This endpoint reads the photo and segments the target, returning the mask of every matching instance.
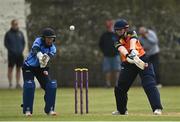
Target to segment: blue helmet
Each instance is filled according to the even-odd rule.
[[[116,21],[114,25],[114,30],[118,30],[122,29],[130,27],[129,26],[129,25],[127,21],[123,19],[120,19]]]

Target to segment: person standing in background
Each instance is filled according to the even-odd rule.
[[[20,80],[21,68],[23,63],[24,57],[23,58],[23,53],[25,46],[25,41],[23,33],[19,30],[19,26],[18,21],[17,19],[13,19],[11,22],[11,26],[10,30],[6,32],[4,39],[4,44],[8,52],[8,74],[9,88],[13,88],[12,81],[13,69],[16,64],[16,88],[21,88],[20,84]]]
[[[153,65],[156,77],[157,87],[160,88],[162,87],[162,85],[160,81],[159,68],[159,55],[160,49],[158,43],[158,38],[156,34],[153,30],[147,29],[147,28],[143,26],[142,25],[139,29],[140,38],[139,39],[146,52],[147,57],[148,55],[149,60]]]
[[[104,57],[103,62],[103,71],[105,75],[105,79],[106,85],[107,88],[111,87],[112,83],[111,85],[112,80],[113,82],[117,82],[119,76],[120,68],[121,68],[120,65],[120,58],[119,53],[115,47],[114,46],[114,41],[117,40],[118,37],[116,35],[113,31],[113,21],[111,20],[107,20],[105,23],[107,30],[107,31],[102,34],[100,38],[99,45],[100,48],[102,52]]]

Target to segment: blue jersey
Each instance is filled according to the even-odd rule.
[[[44,43],[44,42],[41,37],[37,37],[39,38],[36,38],[33,44],[30,52],[28,56],[25,60],[25,62],[24,62],[27,66],[38,67],[40,66],[39,60],[36,55],[38,55],[32,50],[34,47],[38,47],[43,54],[45,53],[49,55],[50,57],[54,56],[56,52],[56,48],[54,44],[53,43],[50,47],[46,47]]]

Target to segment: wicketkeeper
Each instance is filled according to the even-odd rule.
[[[122,63],[120,76],[118,82],[118,83],[115,87],[114,91],[116,100],[117,111],[112,112],[113,115],[118,115],[122,114],[123,115],[127,115],[128,113],[127,107],[128,97],[127,93],[130,87],[138,74],[142,80],[141,83],[147,96],[151,106],[152,110],[155,115],[161,115],[162,113],[162,107],[160,99],[160,95],[158,90],[156,87],[155,76],[152,64],[150,63],[147,64],[143,67],[139,65],[135,65],[135,59],[138,59],[148,63],[148,59],[146,57],[145,52],[140,43],[138,39],[137,35],[135,31],[130,31],[129,29],[129,25],[127,21],[123,19],[119,19],[116,23],[115,22],[114,29],[119,38],[115,44],[115,46],[118,50],[120,52]]]
[[[45,107],[44,110],[46,114],[51,115],[56,115],[56,112],[54,111],[55,107],[55,101],[56,95],[57,83],[55,80],[51,80],[49,75],[48,73],[48,69],[47,65],[50,59],[54,56],[56,52],[56,48],[54,44],[56,36],[54,30],[50,28],[44,28],[42,32],[42,36],[36,38],[32,46],[32,48],[28,56],[24,62],[23,69],[22,67],[23,73],[23,78],[24,82],[23,89],[23,106],[22,104],[23,109],[23,113],[27,116],[32,116],[33,110],[33,104],[34,98],[35,86],[34,77],[36,77],[40,84],[41,88],[43,88],[45,92],[44,99],[45,103]]]

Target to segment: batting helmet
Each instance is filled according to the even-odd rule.
[[[123,19],[119,19],[121,20],[116,21],[114,25],[114,30],[118,30],[122,29],[130,27],[129,26],[129,25],[127,21]]]
[[[56,36],[55,31],[51,28],[46,28],[44,29],[43,29],[42,33],[42,37],[55,38],[56,38]]]

